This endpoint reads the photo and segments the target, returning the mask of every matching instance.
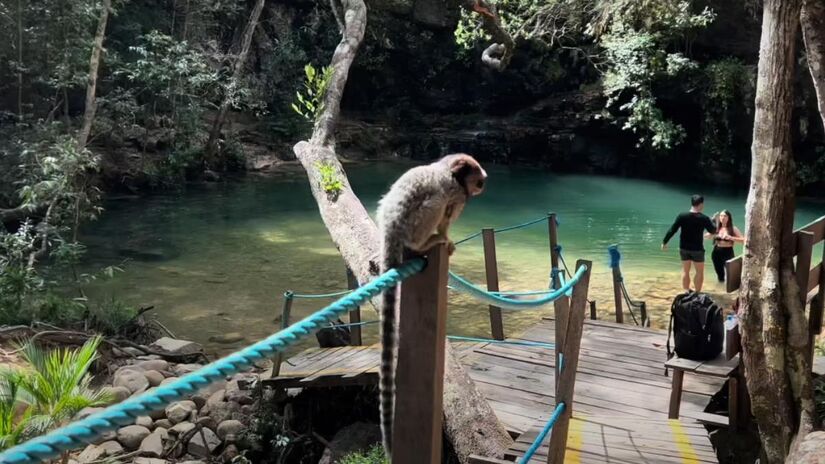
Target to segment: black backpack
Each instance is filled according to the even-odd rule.
[[[667,345],[668,360],[672,355],[670,341],[672,328],[675,353],[682,358],[702,361],[716,358],[722,352],[724,340],[723,310],[706,293],[687,292],[676,296],[672,303]]]

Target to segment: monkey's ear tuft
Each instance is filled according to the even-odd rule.
[[[459,156],[454,159],[450,165],[450,170],[453,174],[457,174],[463,170],[465,170],[470,164],[467,158],[463,156]]]

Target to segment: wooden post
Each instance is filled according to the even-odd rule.
[[[650,325],[650,321],[648,317],[646,305],[646,301],[641,301],[640,304],[640,315],[642,323],[642,327],[649,327]]]
[[[797,239],[796,248],[796,277],[800,290],[800,295],[803,306],[807,304],[808,282],[811,266],[812,256],[814,241],[814,233],[809,231],[799,230],[796,235]]]
[[[560,376],[560,347],[564,346],[567,323],[569,316],[570,301],[565,295],[554,301],[554,315],[556,347],[555,352],[555,386],[557,389]],[[552,287],[557,289],[561,287],[561,281],[557,272],[553,272],[553,270],[559,270],[559,258],[557,250],[558,241],[557,230],[557,218],[555,213],[548,213],[548,228],[551,257],[551,269]]]
[[[351,344],[352,346],[362,345],[362,333],[360,325],[350,325]],[[347,267],[346,275],[347,273],[348,289],[353,290],[359,287],[357,280],[351,270]],[[361,322],[360,306],[349,312],[349,324],[357,324]]]
[[[499,291],[499,286],[495,239],[495,231],[491,228],[483,228],[482,233],[485,265],[485,269],[487,284],[487,290],[493,292]],[[501,309],[493,305],[489,305],[489,311],[492,337],[497,340],[504,340],[504,336],[503,323]]]
[[[591,300],[590,302],[589,300],[590,312],[590,319],[593,320],[597,320],[597,312],[596,301]]]
[[[564,402],[566,407],[553,427],[548,452],[548,464],[563,464],[565,455],[569,423],[572,416],[575,382],[583,329],[592,264],[590,261],[578,260],[575,269],[579,269],[582,265],[587,266],[587,270],[573,289],[573,293],[570,306],[571,310],[565,337],[565,342],[561,351],[564,355],[564,365],[561,371],[555,398],[557,404]],[[555,339],[558,341],[558,334]]]
[[[819,270],[818,289],[817,293],[810,302],[809,325],[810,360],[812,367],[814,358],[816,337],[821,333],[823,322],[823,309],[825,309],[825,247],[823,247],[822,260],[818,266]],[[804,294],[807,295],[808,291],[808,286],[806,283]]]
[[[440,464],[442,451],[443,383],[445,363],[448,265],[448,254],[445,245],[440,245],[429,251],[427,268],[401,283],[398,357],[396,373],[396,395],[393,428],[393,443],[392,464]]]
[[[612,263],[612,271],[614,295],[615,315],[617,323],[623,323],[623,297],[621,285],[623,277],[622,276],[618,259],[616,263]],[[616,249],[616,253],[619,253],[617,245],[613,245]]]
[[[290,326],[290,317],[293,300],[293,291],[288,291],[284,293],[284,301],[282,309],[281,322],[281,331]],[[279,377],[281,365],[283,360],[283,352],[278,352],[273,366],[271,378]]]

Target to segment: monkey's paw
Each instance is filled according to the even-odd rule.
[[[447,243],[447,247],[448,255],[451,256],[452,256],[455,251],[456,247],[454,243],[452,241],[448,241]]]

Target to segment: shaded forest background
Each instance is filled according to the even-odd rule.
[[[337,136],[342,154],[355,159],[407,158],[430,159],[460,149],[488,162],[546,166],[557,171],[592,172],[746,185],[749,174],[755,76],[761,15],[757,2],[743,1],[602,0],[498,1],[498,10],[517,43],[511,64],[501,73],[483,65],[479,57],[486,43],[475,19],[452,3],[435,0],[370,0],[367,36],[352,71],[343,102],[344,120]],[[114,0],[107,27],[96,92],[97,109],[87,147],[91,158],[68,161],[56,155],[57,163],[84,163],[97,172],[93,184],[107,191],[142,191],[179,186],[186,180],[218,177],[222,172],[264,168],[292,157],[291,146],[311,129],[311,124],[290,108],[305,80],[304,65],[325,65],[340,35],[328,2],[300,0],[265,1],[239,81],[232,78],[232,70],[254,2],[217,0]],[[71,150],[60,142],[79,128],[83,116],[90,53],[103,2],[93,0],[4,0],[0,5],[0,151],[0,208],[15,208],[20,202],[20,184],[44,175],[30,168],[42,164],[42,154]],[[817,195],[825,184],[825,142],[806,65],[798,66],[799,89],[793,123],[800,194]],[[205,154],[216,111],[225,99],[231,108],[214,158]]]

